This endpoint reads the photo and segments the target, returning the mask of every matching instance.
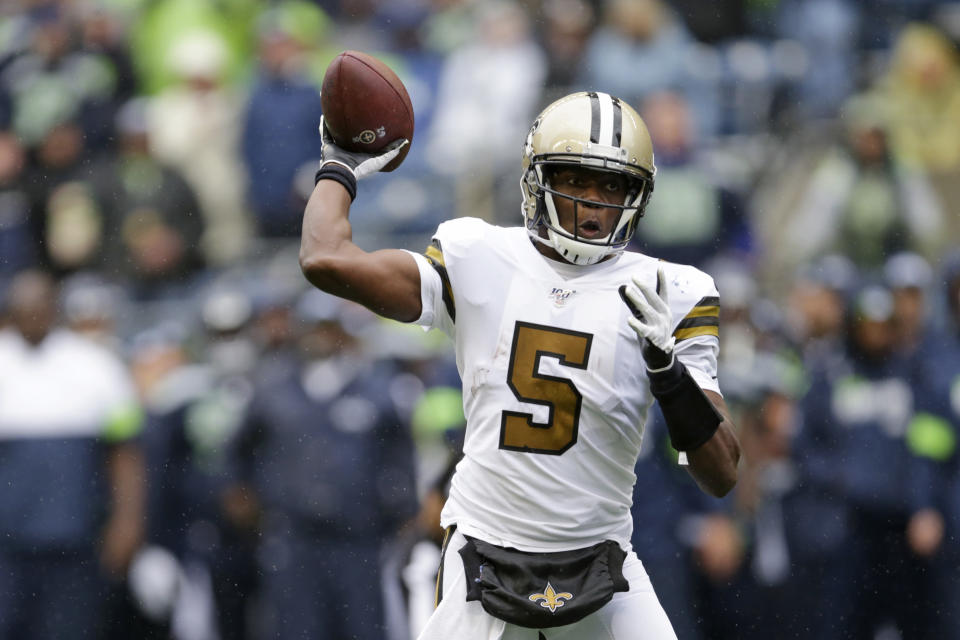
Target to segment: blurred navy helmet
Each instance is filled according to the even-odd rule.
[[[929,262],[921,255],[911,252],[900,252],[890,257],[883,266],[883,278],[887,286],[894,289],[916,288],[926,290],[931,284],[933,280],[933,270]]]
[[[841,295],[846,296],[852,293],[858,285],[860,274],[854,263],[848,257],[838,254],[827,254],[810,263],[803,265],[797,272],[796,280],[815,284],[836,292]]]
[[[854,320],[863,320],[875,322],[886,322],[892,319],[894,311],[893,297],[889,288],[881,284],[870,283],[857,290],[853,298],[851,306],[851,312]]]
[[[149,98],[138,97],[129,100],[123,104],[117,112],[114,123],[118,133],[126,135],[147,135],[149,128],[149,117],[148,113],[149,109]]]
[[[725,398],[729,395],[730,401],[748,405],[755,405],[763,401],[766,396],[779,395],[794,399],[803,395],[807,385],[807,381],[802,364],[786,354],[770,351],[760,350],[755,355],[749,369],[738,372],[722,368]]]
[[[190,327],[181,320],[175,319],[166,319],[137,332],[129,337],[125,345],[125,353],[128,358],[135,359],[144,354],[171,349],[185,348],[191,333]]]
[[[357,303],[328,294],[318,289],[311,288],[302,293],[294,308],[294,316],[295,320],[306,326],[326,324],[336,324],[342,331],[351,336],[365,340],[370,339],[371,333],[375,331],[378,324],[376,315],[365,307]]]
[[[248,324],[253,315],[253,304],[251,298],[246,292],[233,288],[225,288],[212,291],[203,302],[201,309],[201,319],[206,330],[211,333],[229,333],[238,331]]]
[[[721,257],[711,261],[706,265],[705,269],[714,279],[726,309],[737,309],[748,308],[756,298],[757,294],[756,278],[750,268],[740,261],[725,257]]]
[[[255,282],[250,292],[254,313],[258,315],[276,309],[293,309],[304,289],[299,282],[292,282],[286,279],[265,277]]]
[[[257,35],[263,40],[280,37],[293,40],[306,47],[315,47],[322,44],[330,36],[331,19],[322,8],[315,3],[301,0],[286,0],[278,3],[273,3],[258,16],[256,24]]]
[[[314,288],[305,291],[298,300],[294,308],[294,315],[297,320],[305,324],[340,323],[343,315],[344,301],[337,297]]]
[[[69,277],[63,282],[61,293],[61,304],[66,320],[71,323],[77,323],[89,321],[103,321],[113,319],[119,311],[123,303],[123,292],[121,288],[109,282],[97,274],[80,272]]]

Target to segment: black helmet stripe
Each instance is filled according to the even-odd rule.
[[[601,114],[600,103],[597,92],[590,92],[588,95],[590,99],[591,109],[591,121],[590,142],[596,144],[600,142]]]
[[[591,122],[590,141],[595,144],[602,144],[608,146],[620,146],[622,133],[622,110],[620,101],[606,93],[590,92],[588,95],[591,102]]]
[[[611,146],[619,147],[621,145],[622,129],[622,113],[621,102],[619,98],[613,98],[613,138],[611,144]]]

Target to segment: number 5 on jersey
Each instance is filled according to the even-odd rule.
[[[569,378],[540,374],[541,357],[556,357],[561,365],[586,370],[593,336],[589,334],[518,321],[514,331],[507,381],[516,398],[522,402],[549,407],[547,423],[535,423],[531,413],[502,411],[500,449],[532,453],[560,455],[576,443],[583,396]]]

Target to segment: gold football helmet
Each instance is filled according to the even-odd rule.
[[[569,262],[580,265],[594,264],[606,256],[623,250],[631,239],[653,189],[655,172],[652,144],[646,126],[635,110],[618,98],[599,92],[581,92],[566,96],[549,105],[535,120],[524,144],[522,163],[523,214],[528,232],[534,240],[552,247]],[[627,177],[630,187],[624,202],[619,205],[588,201],[563,194],[551,187],[550,178],[555,168],[574,166],[615,173]],[[567,198],[586,205],[620,209],[620,214],[610,234],[602,238],[579,238],[575,224],[572,233],[560,225],[554,198]]]

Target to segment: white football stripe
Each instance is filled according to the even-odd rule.
[[[600,108],[600,123],[599,144],[613,146],[613,111],[614,107],[612,98],[609,94],[597,92]]]

